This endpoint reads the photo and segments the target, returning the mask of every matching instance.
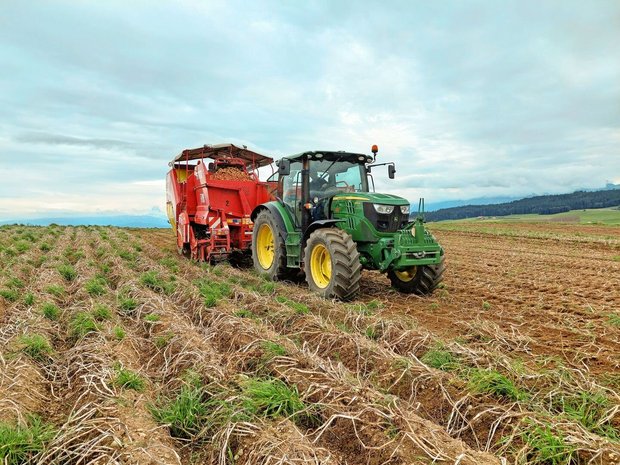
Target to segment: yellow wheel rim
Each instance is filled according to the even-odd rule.
[[[332,266],[330,253],[326,247],[322,244],[317,244],[311,252],[310,263],[311,272],[314,283],[320,288],[325,288],[330,284],[332,273]]]
[[[269,224],[264,224],[259,227],[256,241],[257,255],[260,266],[267,271],[272,266],[274,259],[275,252],[274,251],[274,234]]]
[[[417,271],[417,267],[413,265],[413,267],[400,271],[394,271],[395,275],[402,281],[404,282],[408,282],[412,280],[415,276]]]

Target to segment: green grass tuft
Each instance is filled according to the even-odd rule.
[[[171,280],[167,281],[162,278],[156,271],[149,271],[144,273],[140,277],[140,282],[145,286],[159,293],[169,295],[173,293],[175,289],[175,283]]]
[[[121,327],[119,326],[117,326],[113,328],[113,334],[116,339],[120,341],[124,339],[126,335],[126,334],[125,330]]]
[[[282,381],[278,379],[250,379],[245,380],[242,384],[242,393],[244,397],[243,405],[248,413],[252,415],[268,417],[272,418],[279,416],[291,417],[307,407],[300,398],[296,386],[291,387],[287,385]]]
[[[90,279],[84,284],[84,288],[89,295],[94,296],[100,296],[105,294],[106,290],[107,284],[106,280],[100,277],[95,277]]]
[[[565,441],[562,433],[553,431],[550,425],[541,426],[532,424],[520,436],[529,449],[527,456],[527,463],[533,465],[569,465],[573,464],[575,449]]]
[[[28,306],[32,306],[34,304],[35,300],[34,294],[30,292],[24,296],[24,304]]]
[[[173,332],[169,331],[167,332],[159,335],[154,338],[154,342],[155,346],[159,349],[162,349],[168,345],[170,341],[174,338],[175,334]]]
[[[145,387],[145,381],[141,376],[134,372],[130,370],[119,367],[115,370],[117,371],[116,375],[114,379],[114,384],[119,387],[123,389],[129,389],[137,391],[143,391]]]
[[[43,315],[47,318],[51,320],[56,320],[59,318],[60,314],[60,309],[55,304],[47,302],[48,303],[44,303],[41,310]]]
[[[97,321],[102,321],[109,320],[112,318],[112,314],[111,310],[106,306],[101,304],[97,304],[93,310],[92,314]]]
[[[58,271],[64,279],[68,282],[74,281],[77,276],[77,272],[73,266],[69,264],[62,264],[57,267]]]
[[[138,304],[138,302],[134,299],[130,297],[119,296],[118,300],[118,304],[121,311],[126,314],[131,314],[137,308]]]
[[[10,302],[14,302],[18,300],[19,296],[19,292],[13,289],[0,289],[0,297],[1,297]]]
[[[71,320],[69,324],[69,328],[71,336],[76,339],[83,338],[86,334],[99,331],[99,327],[96,322],[94,318],[90,313],[84,312],[77,312]]]
[[[24,335],[19,338],[19,342],[21,346],[21,351],[36,361],[45,361],[53,351],[52,347],[48,341],[44,336],[37,334],[33,334],[31,335]]]
[[[199,280],[195,281],[195,284],[198,288],[200,293],[204,300],[204,303],[207,308],[211,308],[217,305],[217,303],[220,299],[229,297],[232,293],[232,291],[229,284],[217,282],[206,277],[204,277]]]
[[[264,352],[262,359],[266,361],[273,359],[274,357],[287,355],[286,349],[281,345],[275,342],[269,341],[264,341],[261,345]]]
[[[420,359],[423,363],[433,368],[441,370],[448,371],[458,367],[459,361],[452,353],[442,347],[436,347],[438,348],[429,349]]]
[[[506,398],[513,401],[523,401],[529,399],[529,394],[516,386],[512,380],[495,370],[489,369],[473,369],[468,373],[469,381],[469,388],[476,392],[493,395],[500,397]]]
[[[65,293],[65,290],[63,286],[59,285],[50,285],[45,288],[45,291],[49,294],[58,298],[63,297]]]
[[[618,327],[620,327],[620,314],[616,313],[612,313],[608,314],[608,320],[611,325]]]
[[[144,321],[148,322],[149,323],[155,323],[159,322],[161,318],[159,314],[153,313],[152,313],[144,316]]]
[[[286,297],[282,296],[277,296],[276,301],[285,305],[293,309],[295,313],[302,314],[307,314],[311,312],[307,305],[294,301]]]
[[[53,426],[44,422],[37,415],[27,415],[24,423],[20,423],[16,425],[4,422],[0,422],[0,461],[5,465],[19,465],[29,463],[34,456],[43,450],[46,443],[54,437],[55,431]]]

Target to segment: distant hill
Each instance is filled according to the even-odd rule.
[[[56,224],[66,226],[88,225],[147,228],[165,228],[170,227],[166,217],[162,216],[142,215],[119,215],[111,216],[93,216],[71,217],[57,217],[29,219],[20,219],[1,221],[0,225],[15,224],[20,224],[38,226],[47,226],[51,224]]]
[[[580,191],[568,194],[536,196],[499,204],[475,205],[467,205],[441,209],[434,212],[427,212],[426,219],[430,221],[454,220],[475,217],[502,216],[520,214],[553,214],[565,212],[572,210],[591,209],[620,206],[620,186],[611,188],[606,189],[592,192]]]

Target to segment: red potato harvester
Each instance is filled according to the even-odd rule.
[[[255,207],[274,198],[271,193],[277,185],[260,181],[257,172],[258,168],[273,164],[273,159],[244,148],[238,147],[232,144],[221,144],[184,150],[169,163],[171,169],[166,176],[167,206],[167,215],[177,237],[177,245],[179,252],[196,260],[217,261],[230,259],[232,254],[248,254],[251,248],[253,225],[250,216]]]

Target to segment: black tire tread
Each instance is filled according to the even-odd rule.
[[[327,298],[335,298],[345,301],[353,299],[359,293],[362,267],[356,245],[349,234],[339,228],[322,228],[313,232],[308,239],[304,253],[306,258],[304,266],[306,273],[306,278],[311,289]],[[317,288],[312,281],[309,260],[312,246],[316,242],[323,242],[330,251],[332,258],[332,282],[324,289]]]
[[[419,267],[415,276],[410,282],[402,282],[392,270],[387,273],[393,287],[399,291],[405,293],[412,293],[418,295],[430,295],[443,280],[443,274],[445,270],[445,254],[441,259],[440,263],[436,265],[426,265]]]

